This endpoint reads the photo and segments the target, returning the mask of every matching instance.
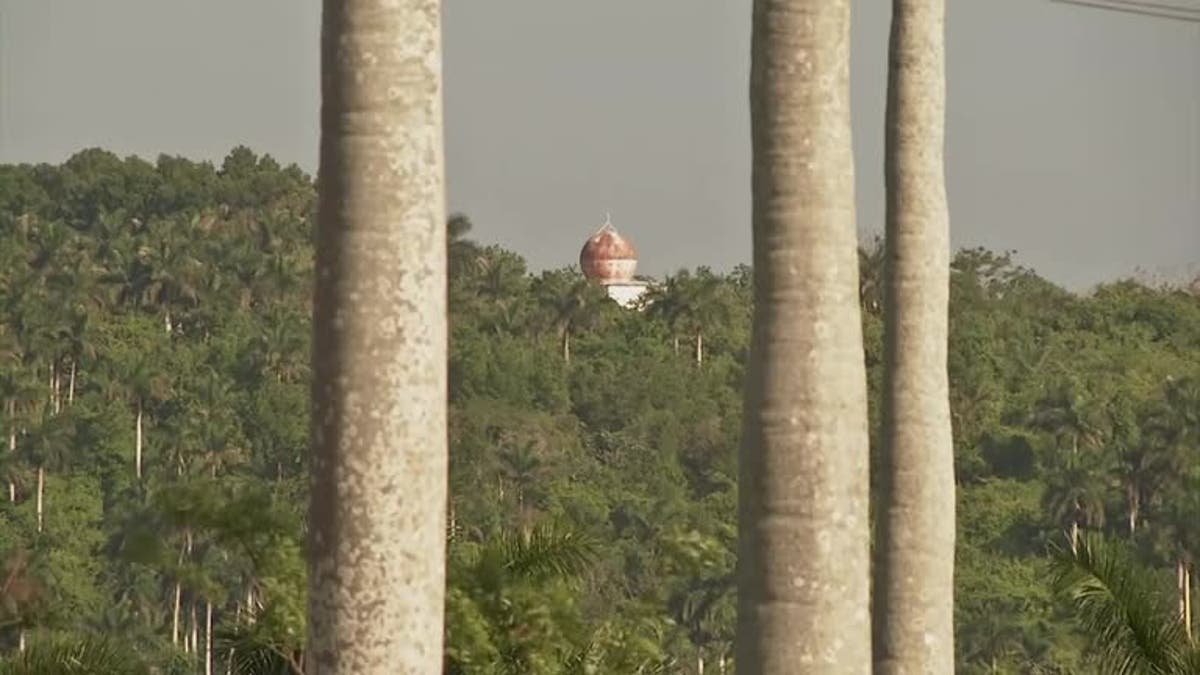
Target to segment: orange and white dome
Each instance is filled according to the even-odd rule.
[[[585,276],[590,280],[605,285],[627,283],[633,281],[637,265],[637,252],[632,243],[620,234],[607,218],[605,222],[585,243],[580,254],[580,267]]]

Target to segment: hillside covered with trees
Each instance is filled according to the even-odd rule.
[[[87,149],[59,166],[0,166],[0,426],[3,430],[0,518],[0,666],[19,673],[22,656],[91,638],[114,659],[111,672],[299,672],[303,667],[310,329],[315,191],[310,176],[238,147],[218,166],[169,156],[150,162]],[[451,219],[450,482],[446,671],[465,674],[542,673],[732,672],[737,458],[752,300],[750,269],[681,271],[661,281],[644,313],[622,310],[571,268],[532,273],[518,253],[476,242],[466,216]],[[1070,294],[998,252],[965,249],[953,261],[949,362],[959,502],[956,616],[960,672],[1090,672],[1088,638],[1051,585],[1051,550],[1088,531],[1129,541],[1164,593],[1186,595],[1200,533],[1200,296],[1121,280],[1084,295]],[[882,251],[875,242],[859,256],[873,444],[880,430]]]

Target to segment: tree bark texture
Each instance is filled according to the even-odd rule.
[[[753,161],[753,240],[756,301],[740,463],[739,514],[739,596],[736,662],[739,675],[850,674],[870,672],[867,396],[857,270],[858,264],[849,92],[850,2],[846,0],[755,0],[753,20],[751,86]]]
[[[890,41],[885,163],[887,193],[884,400],[884,444],[874,586],[874,653],[876,674],[950,673],[954,671],[953,602],[955,539],[955,485],[947,365],[950,243],[948,211],[944,175],[944,0],[894,0]]]
[[[324,0],[322,34],[322,94],[317,267],[316,272],[309,598],[309,674],[397,675],[438,673],[442,668],[447,470],[447,266],[439,0]]]

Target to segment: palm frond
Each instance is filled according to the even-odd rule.
[[[1107,543],[1097,535],[1087,535],[1082,538],[1075,552],[1060,549],[1054,554],[1054,587],[1071,601],[1084,628],[1093,637],[1102,671],[1116,675],[1172,675],[1186,672],[1184,662],[1188,647],[1181,625],[1154,586],[1148,572],[1137,567],[1125,551]]]
[[[503,553],[504,566],[507,573],[515,577],[528,580],[567,579],[580,575],[591,565],[595,552],[593,545],[585,537],[572,532],[560,531],[550,527],[540,527],[523,534],[505,534],[495,543]]]
[[[232,672],[241,675],[293,675],[295,670],[281,648],[247,625],[237,625],[217,630],[215,637],[216,653],[228,655]]]
[[[53,638],[35,641],[24,651],[16,654],[0,663],[0,675],[142,675],[150,672],[145,664],[140,661],[131,649],[104,638],[89,636],[61,636]]]

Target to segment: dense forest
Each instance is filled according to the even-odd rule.
[[[0,672],[34,672],[38,650],[88,649],[110,660],[109,672],[300,672],[305,632],[305,537],[314,184],[304,172],[238,147],[218,166],[164,155],[154,163],[87,149],[60,166],[0,166],[0,423],[7,452],[0,452],[5,489],[0,507]],[[732,673],[737,454],[752,299],[750,268],[681,270],[657,283],[643,311],[622,310],[572,267],[532,273],[518,253],[477,242],[466,216],[450,220],[451,305],[449,570],[447,673]],[[1067,292],[1014,262],[1010,254],[977,249],[958,252],[952,270],[950,369],[959,502],[956,614],[960,672],[1091,672],[1089,638],[1051,583],[1051,552],[1090,531],[1126,541],[1167,597],[1187,595],[1200,532],[1200,296],[1186,289],[1119,280],[1082,295]],[[859,262],[874,445],[880,431],[882,251],[878,241],[864,244]]]

